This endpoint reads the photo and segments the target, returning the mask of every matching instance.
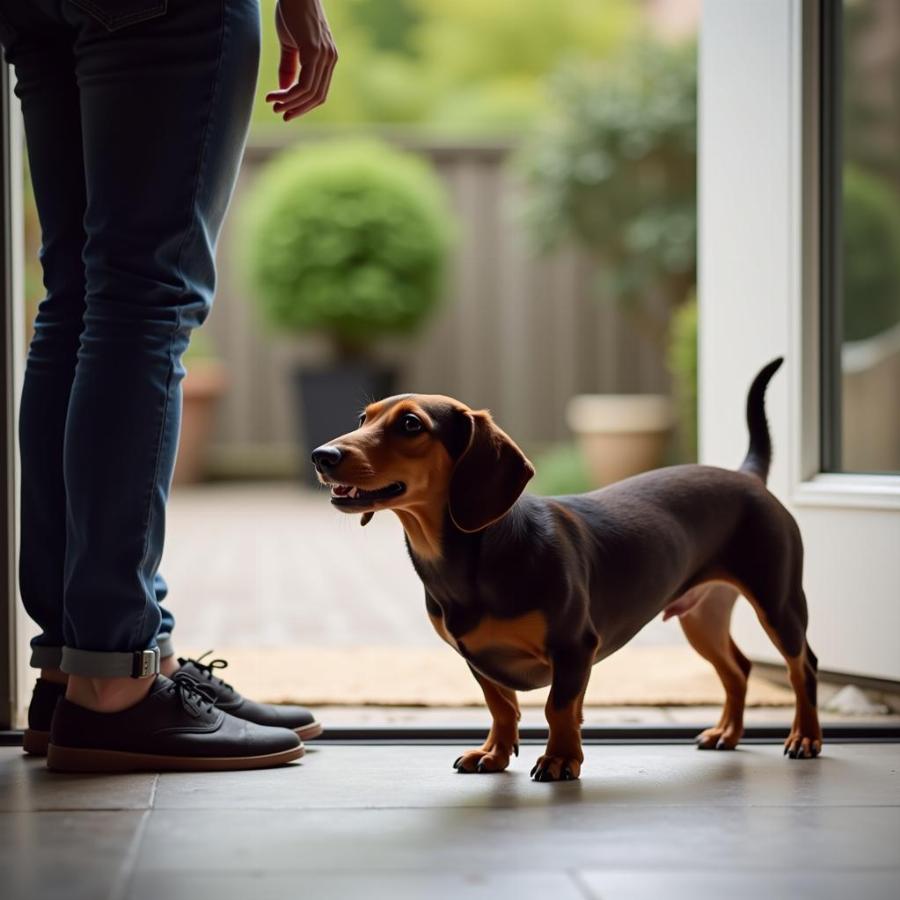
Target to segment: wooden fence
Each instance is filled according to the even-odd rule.
[[[667,392],[670,385],[660,347],[637,333],[615,304],[596,298],[593,264],[572,249],[544,258],[534,252],[515,210],[518,187],[509,167],[513,144],[406,143],[402,144],[429,160],[445,185],[457,220],[457,240],[448,275],[445,297],[440,309],[418,336],[405,342],[390,341],[377,349],[380,356],[398,363],[402,390],[450,394],[473,406],[490,408],[502,426],[527,447],[566,438],[564,410],[568,397],[579,392]],[[328,349],[316,338],[291,339],[269,333],[241,283],[233,258],[235,247],[241,239],[239,205],[254,176],[279,148],[251,145],[246,156],[232,210],[219,245],[220,278],[216,301],[207,329],[228,369],[230,386],[219,413],[214,453],[217,466],[235,470],[282,468],[292,460],[296,424],[289,382],[291,367],[299,360],[324,359]],[[348,428],[354,413],[348,409]]]

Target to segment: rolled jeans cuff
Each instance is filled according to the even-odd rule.
[[[106,652],[88,651],[67,647],[63,647],[60,668],[67,674],[95,678],[112,677],[144,677],[159,674],[160,652],[159,647],[135,652]]]
[[[31,649],[30,667],[40,669],[59,669],[61,664],[62,656],[62,647],[56,646],[47,646],[33,645]]]
[[[170,634],[166,633],[161,633],[157,635],[156,641],[159,652],[160,659],[163,659],[174,656],[175,652],[173,642]]]

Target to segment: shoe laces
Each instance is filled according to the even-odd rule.
[[[228,690],[233,690],[233,687],[222,679],[214,674],[214,670],[227,668],[229,663],[225,660],[220,658],[211,659],[208,663],[203,661],[215,651],[211,649],[206,651],[197,658],[179,659],[180,665],[188,662],[201,671],[208,680],[218,683],[218,685]]]
[[[199,716],[203,711],[204,703],[207,707],[206,712],[213,712],[215,708],[215,694],[212,688],[199,683],[188,673],[176,671],[170,680],[171,684],[169,690],[177,696],[183,708],[192,716]]]

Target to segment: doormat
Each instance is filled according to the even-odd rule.
[[[482,692],[462,658],[447,648],[395,647],[370,646],[335,648],[298,646],[290,648],[217,648],[214,656],[229,660],[228,670],[216,673],[235,685],[245,696],[270,703],[298,703],[311,706],[350,705],[464,707],[485,705]],[[627,646],[594,667],[585,699],[585,706],[701,706],[721,704],[725,693],[712,667],[689,647],[667,646]],[[793,706],[793,693],[786,688],[751,674],[746,705],[753,707]],[[521,706],[544,706],[548,692],[547,688],[518,694]]]

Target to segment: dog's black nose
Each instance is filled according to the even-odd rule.
[[[312,461],[317,470],[322,471],[330,469],[339,464],[343,455],[341,451],[338,447],[330,445],[324,445],[314,450],[311,456]]]

